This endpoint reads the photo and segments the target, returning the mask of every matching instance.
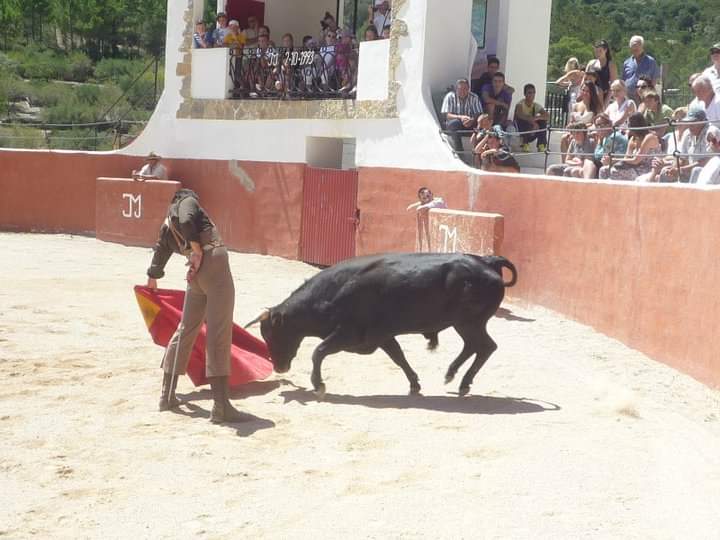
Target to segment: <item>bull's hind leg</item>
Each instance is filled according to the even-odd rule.
[[[432,332],[430,333],[424,333],[423,336],[428,340],[427,347],[428,350],[435,350],[437,347],[439,342],[438,339],[438,332]]]
[[[475,348],[466,340],[463,348],[460,354],[456,358],[449,366],[445,376],[445,384],[450,383],[454,378],[458,370],[467,359],[475,352]]]
[[[497,345],[487,333],[484,327],[479,330],[479,334],[477,338],[477,353],[472,364],[463,377],[460,385],[459,392],[461,396],[466,395],[469,391],[475,376],[493,352],[497,349]]]
[[[419,377],[409,365],[401,348],[395,338],[392,338],[381,345],[381,347],[393,361],[397,365],[403,370],[410,384],[410,393],[411,395],[419,393],[421,388],[419,382]]]

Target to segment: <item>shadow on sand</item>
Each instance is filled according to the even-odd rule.
[[[495,316],[509,321],[526,322],[534,322],[536,319],[527,318],[519,316],[513,315],[512,311],[506,308],[500,307],[496,312]]]
[[[534,413],[560,410],[559,405],[529,398],[497,397],[491,396],[416,396],[382,395],[357,396],[326,393],[322,400],[327,403],[347,405],[355,405],[380,409],[418,409],[452,413],[493,415],[498,414],[508,415]],[[294,401],[303,404],[319,401],[312,391],[304,389],[281,391],[280,395],[286,404]]]

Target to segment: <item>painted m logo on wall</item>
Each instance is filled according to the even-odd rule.
[[[455,252],[457,251],[458,236],[456,227],[452,227],[452,230],[447,224],[442,224],[438,227],[440,231],[444,232],[444,240],[442,252],[444,253]],[[451,249],[448,249],[450,242],[452,242]]]
[[[122,198],[127,201],[127,209],[123,209],[122,216],[126,218],[142,218],[142,194],[135,195],[128,193],[123,193]]]

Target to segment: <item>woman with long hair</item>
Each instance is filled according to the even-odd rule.
[[[602,104],[595,84],[590,81],[585,81],[581,86],[579,95],[577,101],[574,105],[569,117],[569,124],[575,124],[579,123],[588,127],[592,126],[595,116],[602,113]],[[569,148],[572,138],[571,133],[565,133],[561,139],[561,150],[563,163],[565,160],[568,147]]]
[[[600,179],[628,180],[633,181],[640,176],[646,174],[652,170],[652,159],[662,153],[661,143],[657,135],[652,131],[648,129],[648,124],[642,113],[633,113],[628,120],[629,141],[626,152],[625,157],[615,160],[611,165],[610,156],[606,155],[602,158],[602,166],[599,172]]]
[[[598,85],[603,95],[604,104],[609,100],[610,82],[618,79],[617,65],[612,60],[612,54],[608,42],[602,38],[594,44],[594,51],[595,57],[599,64],[600,68],[598,72]]]

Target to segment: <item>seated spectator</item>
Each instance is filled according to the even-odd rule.
[[[259,22],[256,16],[249,16],[247,20],[247,27],[244,31],[246,38],[246,45],[253,45],[257,44],[258,40],[259,30]]]
[[[212,42],[208,40],[208,33],[206,30],[205,22],[201,20],[197,20],[195,27],[195,31],[193,34],[193,48],[198,49],[212,48]]]
[[[585,81],[581,86],[581,90],[576,102],[573,107],[569,117],[568,127],[572,124],[582,124],[587,127],[592,126],[595,116],[602,112],[602,102],[597,88],[593,82],[589,81]],[[562,161],[565,161],[566,154],[572,139],[572,133],[569,132],[562,135],[561,140],[561,151]]]
[[[623,62],[622,79],[625,84],[628,98],[634,100],[638,99],[637,91],[636,87],[640,77],[644,75],[648,77],[653,87],[660,76],[660,70],[656,61],[652,56],[646,54],[644,50],[644,37],[635,35],[630,38],[629,46],[632,55]]]
[[[593,157],[594,151],[594,144],[587,134],[587,126],[582,123],[576,123],[569,126],[571,137],[572,138],[563,163],[550,165],[545,174],[553,176],[563,176],[581,178],[585,159]]]
[[[502,136],[497,130],[491,130],[486,137],[486,143],[485,147],[479,155],[480,168],[483,170],[493,172],[519,173],[520,169],[519,165],[508,149],[502,142]]]
[[[477,125],[471,137],[470,142],[471,146],[476,152],[478,155],[480,152],[478,146],[487,135],[492,128],[491,119],[488,114],[482,113],[477,120]]]
[[[456,83],[455,90],[448,92],[445,97],[441,108],[441,112],[445,117],[445,129],[452,132],[451,136],[453,142],[453,146],[457,153],[463,150],[461,138],[457,131],[472,130],[477,126],[479,116],[483,111],[479,97],[475,94],[471,92],[467,79],[459,79]]]
[[[698,104],[706,111],[707,119],[711,122],[720,122],[720,95],[715,93],[711,80],[705,75],[700,75],[692,82],[692,90],[696,97],[691,104]]]
[[[628,98],[625,83],[619,79],[611,83],[611,93],[613,101],[606,107],[605,112],[610,118],[614,127],[618,127],[623,128],[627,127],[628,120],[630,116],[637,112],[635,102]]]
[[[491,116],[493,125],[500,125],[504,130],[507,126],[509,111],[512,101],[512,93],[506,90],[504,73],[496,72],[492,80],[491,84],[483,86],[481,97],[481,103],[483,110]]]
[[[262,33],[258,35],[257,47],[255,50],[255,57],[257,60],[257,67],[254,74],[254,79],[255,88],[258,93],[262,93],[275,88],[273,63],[274,64],[275,49],[271,47],[269,37],[267,34]],[[252,97],[258,97],[257,93],[254,92],[249,95]]]
[[[650,91],[643,94],[643,111],[637,111],[641,112],[647,121],[649,126],[662,125],[664,126],[655,129],[656,134],[662,138],[667,131],[667,121],[672,119],[673,111],[670,107],[661,103],[659,95],[655,91]]]
[[[593,156],[585,158],[583,164],[582,177],[586,179],[594,179],[598,178],[599,169],[602,167],[602,161],[604,156],[617,155],[625,155],[627,149],[628,141],[627,137],[619,130],[613,130],[611,121],[607,114],[601,113],[595,117],[593,137],[595,148]]]
[[[426,239],[427,251],[431,251],[431,240],[429,230],[429,210],[433,208],[448,208],[442,197],[434,197],[432,191],[426,187],[421,187],[418,191],[418,201],[410,204],[407,208],[408,211],[414,209],[416,210],[417,222],[417,242],[419,251],[423,252],[423,240]]]
[[[706,122],[707,118],[704,110],[696,104],[689,111],[683,122],[687,127],[680,141],[680,156],[668,156],[664,159],[653,159],[652,169],[647,177],[642,179],[646,181],[675,182],[687,182],[710,160],[708,155],[712,150],[707,138],[709,126]]]
[[[720,155],[714,155],[702,168],[697,176],[696,184],[700,185],[715,185],[720,184]],[[706,138],[710,146],[711,153],[720,154],[720,128],[714,125],[708,127]]]
[[[216,17],[216,26],[212,34],[213,47],[224,47],[224,43],[225,35],[229,32],[228,25],[228,20],[227,15],[223,12],[219,12]]]
[[[545,152],[547,145],[547,134],[546,130],[549,117],[543,106],[535,102],[536,89],[533,84],[526,84],[523,89],[525,99],[519,102],[515,107],[514,118],[516,124],[519,132],[537,131],[534,133],[526,133],[521,135],[523,143],[522,151],[526,152],[530,151],[529,143],[537,139],[537,148],[538,152]]]
[[[663,145],[666,149],[667,156],[673,157],[676,150],[683,152],[680,148],[680,143],[684,134],[687,129],[687,125],[681,121],[686,118],[688,111],[688,107],[678,107],[673,112],[672,119],[674,123],[673,130],[665,135]]]
[[[390,2],[387,0],[375,0],[368,8],[368,25],[374,26],[376,30],[382,33],[386,26],[390,26],[392,22],[392,16],[390,6]]]
[[[162,158],[154,152],[150,152],[146,158],[144,165],[139,171],[132,170],[132,179],[143,181],[148,180],[168,180],[168,175],[166,167],[162,164],[160,162]]]
[[[354,37],[349,30],[343,31],[340,43],[336,45],[336,52],[335,65],[340,86],[339,92],[343,93],[351,91],[355,84],[354,75],[357,71],[358,60],[357,55],[353,48]]]
[[[228,24],[229,31],[225,36],[223,43],[225,47],[232,49],[241,49],[245,45],[246,41],[245,34],[240,31],[240,26],[238,20],[231,20]]]
[[[629,140],[625,157],[618,159],[613,159],[608,155],[603,156],[602,165],[598,176],[602,179],[627,180],[635,180],[640,176],[651,171],[653,158],[662,152],[660,141],[656,134],[648,129],[647,122],[641,113],[633,113],[628,120]]]
[[[471,85],[471,91],[479,96],[481,96],[484,85],[492,85],[494,75],[499,71],[500,61],[496,56],[489,56],[487,60],[487,70],[477,79],[473,79]],[[515,89],[506,83],[505,84],[505,88],[511,95],[514,94]]]
[[[324,45],[321,46],[319,52],[325,66],[321,71],[321,83],[326,91],[338,89],[336,72],[337,66],[337,35],[336,31],[329,28],[326,33]]]
[[[720,43],[715,43],[710,49],[710,56],[712,64],[702,72],[706,76],[710,79],[716,94],[720,95]]]
[[[583,70],[580,69],[578,59],[572,56],[565,64],[563,76],[556,80],[554,83],[566,89],[568,93],[568,114],[572,113],[573,107],[577,100],[580,93],[580,89],[585,75]]]
[[[378,31],[374,25],[371,25],[366,28],[365,32],[364,41],[374,41],[379,39]]]

